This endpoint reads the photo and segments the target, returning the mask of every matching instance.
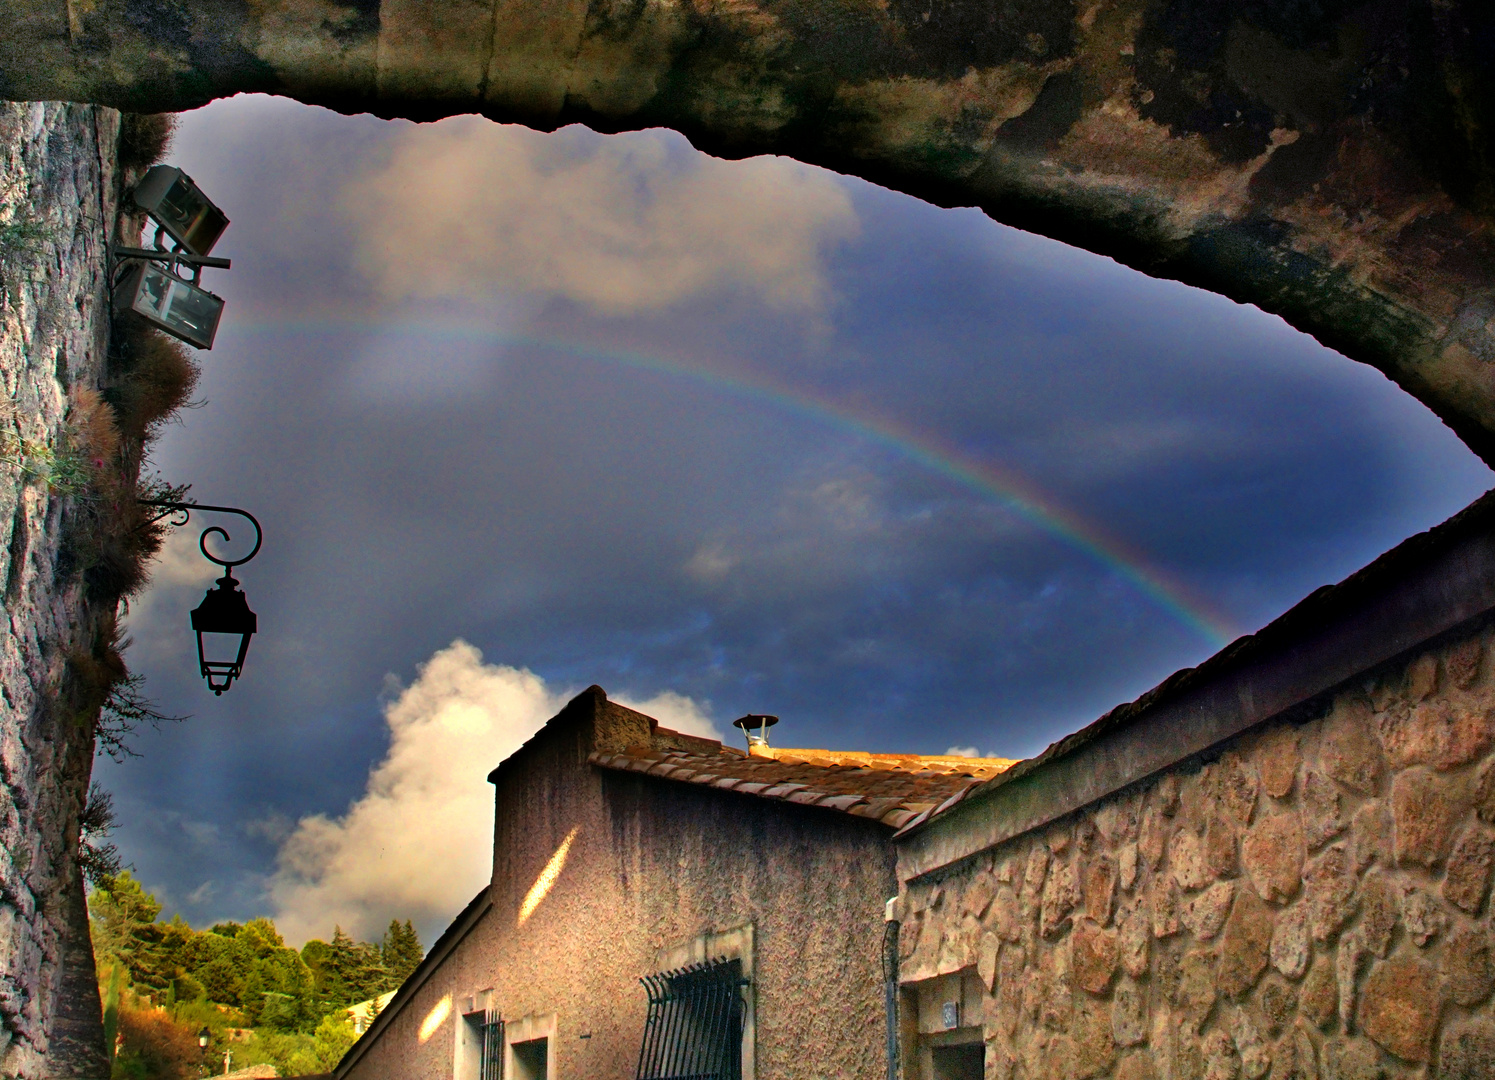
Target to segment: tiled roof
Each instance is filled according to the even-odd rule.
[[[654,745],[633,747],[621,752],[593,751],[587,761],[601,767],[802,804],[825,807],[899,828],[923,811],[935,809],[1014,764],[1008,759],[919,756],[758,747],[749,755],[709,739],[682,739],[675,733],[659,727]],[[688,748],[668,745],[671,741],[688,742]]]

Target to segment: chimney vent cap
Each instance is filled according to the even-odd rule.
[[[733,726],[743,731],[746,737],[750,755],[758,755],[761,750],[764,755],[771,756],[767,752],[768,742],[766,737],[768,728],[780,722],[778,716],[766,714],[748,714],[732,722]]]
[[[779,717],[775,715],[763,714],[749,714],[731,722],[733,726],[745,731],[750,728],[763,729],[776,725],[779,721]]]

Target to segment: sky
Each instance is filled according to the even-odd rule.
[[[99,759],[94,776],[116,797],[120,853],[171,911],[196,924],[271,915],[294,944],[342,928],[367,939],[394,918],[413,919],[427,945],[490,876],[492,795],[484,776],[576,692],[594,682],[673,727],[721,737],[744,712],[778,713],[777,745],[1028,757],[1461,508],[1493,484],[1491,474],[1430,412],[1382,378],[1263,313],[992,222],[975,209],[947,209],[781,158],[717,161],[664,130],[604,137],[577,126],[546,135],[465,116],[427,125],[345,116],[267,97],[238,97],[184,115],[171,155],[232,219],[215,252],[234,264],[203,279],[228,302],[195,402],[154,448],[154,468],[200,501],[248,508],[264,525],[263,551],[237,574],[260,621],[241,682],[217,698],[200,681],[186,617],[216,573],[195,551],[197,527],[178,530],[129,613],[129,662],[162,712],[191,718],[138,733],[130,760]]]

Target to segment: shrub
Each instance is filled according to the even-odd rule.
[[[116,473],[100,477],[89,497],[78,501],[73,507],[71,529],[67,537],[66,572],[80,570],[90,598],[103,606],[138,593],[149,583],[149,563],[162,546],[169,526],[158,508],[141,505],[138,499],[180,499],[185,493],[185,487],[173,487],[153,477],[136,484]]]
[[[115,1058],[113,1077],[117,1080],[187,1080],[198,1076],[202,1055],[197,1043],[195,1031],[189,1026],[173,1019],[165,1010],[121,1008],[118,1021],[120,1046]]]
[[[169,417],[188,402],[198,376],[198,367],[179,343],[133,317],[116,322],[111,342],[109,384],[102,397],[84,389],[77,390],[71,417],[78,452],[92,471],[87,496],[74,505],[61,574],[81,570],[90,598],[105,606],[139,592],[149,581],[148,563],[159,551],[169,527],[156,508],[140,505],[140,499],[181,500],[187,488],[170,486],[156,477],[139,478],[147,447]]]
[[[122,115],[118,149],[118,158],[120,166],[127,169],[143,169],[161,161],[169,149],[177,124],[177,117],[171,113],[144,114],[127,112]]]
[[[86,883],[94,887],[104,887],[122,871],[122,864],[116,845],[107,841],[116,824],[111,794],[94,781],[90,786],[85,807],[80,819],[80,840],[78,852],[78,865]]]
[[[101,616],[92,648],[75,650],[67,660],[69,705],[82,722],[93,722],[97,750],[118,761],[134,755],[129,745],[129,736],[145,722],[158,729],[163,721],[178,722],[187,718],[163,714],[143,692],[143,676],[130,674],[123,655],[130,643],[119,626],[116,613],[110,611]]]
[[[113,409],[98,392],[86,387],[76,387],[73,391],[64,430],[64,436],[71,450],[83,457],[96,472],[109,468],[121,447],[121,435]]]
[[[111,343],[111,385],[105,393],[106,400],[113,406],[119,431],[124,439],[136,444],[149,443],[159,432],[160,426],[174,413],[189,402],[199,376],[199,369],[184,345],[131,314],[118,321]]]
[[[17,407],[13,401],[0,399],[0,462],[20,469],[24,482],[41,482],[54,491],[69,494],[81,494],[96,483],[119,449],[119,435],[112,410],[95,391],[81,387],[75,389],[68,413],[53,445],[25,438],[20,431]]]

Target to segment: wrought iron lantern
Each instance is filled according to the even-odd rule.
[[[229,219],[197,186],[187,174],[174,166],[156,165],[149,170],[134,189],[133,199],[137,206],[147,212],[181,249],[198,256],[207,255],[229,224]],[[162,247],[159,230],[155,246]]]
[[[197,1040],[200,1051],[206,1051],[211,1038],[211,1031],[205,1026],[199,1031]]]
[[[232,540],[228,532],[218,526],[210,526],[199,536],[199,548],[204,557],[224,569],[224,573],[206,593],[200,605],[191,612],[191,625],[197,639],[200,672],[215,695],[221,695],[240,677],[252,637],[257,631],[257,616],[250,608],[231,570],[253,559],[261,547],[262,534],[258,521],[248,512],[235,508],[159,500],[141,500],[142,504],[161,508],[164,512],[154,520],[173,514],[180,516],[170,523],[178,527],[187,524],[193,511],[203,511],[236,514],[248,520],[256,531],[255,543],[247,555],[238,559],[225,559],[210,552],[207,546],[208,536],[216,534],[226,541]]]
[[[248,606],[246,597],[231,573],[227,573],[206,594],[201,604],[191,612],[191,624],[197,638],[201,674],[215,694],[221,695],[241,673],[252,636],[257,630],[257,616]]]

